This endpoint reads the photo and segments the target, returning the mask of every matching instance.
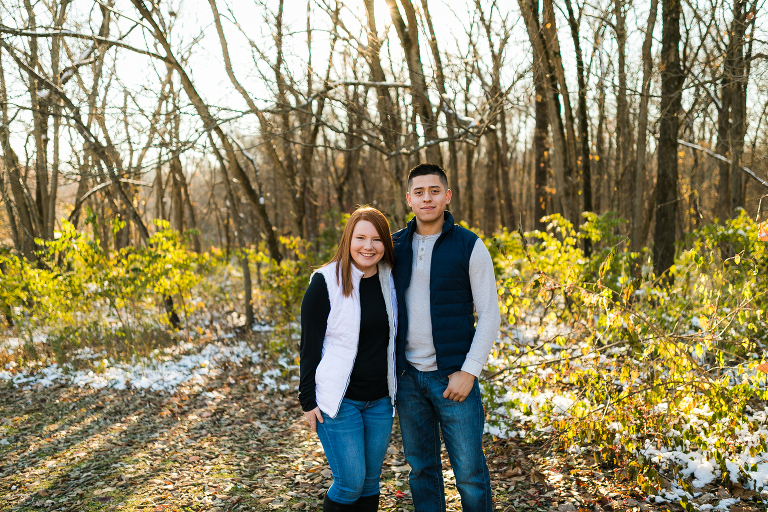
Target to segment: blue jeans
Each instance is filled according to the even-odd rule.
[[[334,481],[326,495],[333,501],[342,504],[351,504],[356,502],[359,497],[379,494],[379,482],[383,463],[389,443],[393,420],[393,411],[390,398],[386,397],[379,400],[367,402],[344,399],[336,417],[332,418],[323,413],[324,423],[317,423],[317,432],[332,472]]]
[[[411,468],[409,479],[414,505],[416,512],[442,512],[446,510],[441,458],[441,432],[450,459],[462,505],[463,512],[492,512],[492,497],[489,472],[482,445],[482,437],[485,417],[480,394],[479,384],[476,380],[470,393],[463,402],[455,402],[442,396],[448,384],[448,378],[440,377],[437,371],[423,373],[409,364],[406,372],[398,377],[397,409],[406,459]]]

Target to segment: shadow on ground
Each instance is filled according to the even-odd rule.
[[[157,394],[134,391],[97,390],[61,387],[28,390],[0,389],[0,511],[33,511],[148,510],[159,511],[226,510],[286,511],[320,509],[325,491],[332,481],[318,438],[307,429],[294,391],[257,391],[258,378],[242,367],[224,368],[223,379],[196,393]],[[502,512],[587,509],[624,510],[649,508],[629,492],[618,492],[609,484],[610,476],[579,459],[544,455],[541,442],[528,444],[486,438],[486,450],[493,481],[495,510]],[[383,473],[381,510],[402,512],[413,510],[399,433],[395,427]],[[447,507],[451,512],[461,509],[449,462],[444,458]]]

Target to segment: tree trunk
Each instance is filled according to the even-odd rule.
[[[605,151],[605,128],[607,119],[605,111],[606,95],[605,79],[608,67],[604,65],[600,55],[600,65],[603,68],[598,81],[598,121],[595,144],[596,154],[595,156],[597,173],[597,180],[595,188],[597,192],[595,209],[598,214],[602,214],[610,209],[610,196],[607,192],[606,188],[607,184],[607,167],[609,150]]]
[[[0,190],[12,231],[15,249],[30,261],[35,261],[34,229],[32,225],[31,215],[21,182],[20,169],[20,163],[16,154],[10,146],[10,133],[7,94],[2,56],[2,49],[0,49],[0,110],[2,115],[0,127],[0,147],[3,153],[3,168],[1,172],[6,176],[2,181],[7,181],[7,189],[5,183],[0,184]]]
[[[475,215],[474,192],[474,168],[475,146],[469,145],[466,147],[465,170],[466,177],[465,194],[465,214],[469,226],[473,228],[477,226],[477,223]]]
[[[378,128],[387,149],[396,154],[400,149],[400,128],[395,106],[388,88],[383,85],[376,86],[377,108],[379,116]],[[381,64],[380,53],[382,42],[378,36],[374,15],[373,0],[364,0],[367,24],[367,56],[373,81],[379,84],[386,82],[386,78]],[[405,178],[402,160],[401,156],[395,156],[388,161],[387,175],[390,179],[393,190],[393,199],[394,221],[396,225],[404,225],[406,216],[405,209],[405,192],[403,182]],[[361,179],[366,180],[365,176],[361,174]]]
[[[547,134],[549,126],[546,102],[546,77],[542,69],[537,66],[534,70],[535,100],[535,122],[533,143],[534,186],[535,190],[534,201],[534,229],[543,232],[547,229],[543,219],[547,214],[551,199],[548,187],[548,179],[549,169],[548,165]]]
[[[741,169],[746,123],[746,106],[748,78],[745,73],[744,45],[747,23],[746,0],[735,0],[733,4],[733,22],[731,32],[731,55],[729,60],[731,87],[731,121],[729,137],[731,144],[731,200],[730,209],[731,215],[736,216],[736,208],[744,208],[743,177]]]
[[[42,98],[39,94],[42,90],[32,74],[28,74],[28,91],[30,95],[33,121],[33,136],[35,143],[35,197],[32,215],[36,216],[40,227],[39,232],[35,235],[46,239],[47,229],[45,222],[48,217],[48,186],[47,145],[48,136],[47,123],[47,113]],[[29,49],[28,60],[30,68],[35,69],[39,66],[38,44],[37,37],[33,36],[29,38]],[[27,25],[31,31],[37,31],[36,18],[30,0],[24,0],[24,4],[28,17]]]
[[[562,214],[568,218],[571,214],[570,188],[565,183],[571,178],[568,168],[568,152],[566,146],[565,130],[560,113],[560,105],[557,88],[557,80],[548,48],[545,43],[545,38],[540,28],[538,6],[538,0],[518,0],[524,20],[533,52],[534,66],[540,67],[542,75],[546,77],[546,104],[552,136],[552,147],[549,153],[552,157],[555,181],[555,204],[554,212]]]
[[[626,20],[623,0],[614,0],[614,10],[618,65],[617,121],[616,126],[616,163],[615,168],[618,178],[616,185],[618,195],[619,215],[625,219],[631,219],[632,189],[635,181],[629,177],[635,173],[629,174],[628,169],[631,140],[629,118],[629,110],[627,96],[627,82],[626,43],[627,39]]]
[[[436,119],[428,94],[420,52],[419,40],[418,36],[419,32],[415,10],[411,0],[399,0],[405,13],[408,24],[406,25],[402,17],[396,0],[386,0],[392,21],[396,29],[404,54],[409,73],[413,106],[414,111],[418,114],[423,127],[425,142],[433,141],[438,139]],[[442,166],[442,156],[438,143],[426,147],[426,155],[428,162]]]
[[[435,66],[436,82],[444,107],[446,124],[445,128],[448,136],[449,161],[448,172],[452,194],[450,208],[456,220],[462,219],[460,182],[459,182],[458,151],[456,141],[456,115],[453,111],[456,107],[452,102],[449,106],[441,55],[439,51],[431,17],[428,7],[428,0],[421,0],[423,12],[430,37],[430,47]]]
[[[184,231],[184,206],[180,173],[181,175],[181,163],[179,157],[175,156],[170,161],[170,165],[169,178],[172,184],[171,189],[171,195],[172,227],[182,235]]]
[[[652,52],[653,32],[656,20],[658,7],[658,0],[651,0],[650,8],[646,28],[646,33],[642,49],[643,67],[643,77],[639,110],[638,131],[634,183],[631,248],[632,252],[638,252],[645,244],[642,234],[644,221],[644,192],[646,177],[648,106],[650,97],[650,87],[653,65]]]
[[[209,134],[211,144],[216,157],[221,167],[227,195],[227,202],[229,206],[228,212],[234,222],[235,238],[237,245],[240,250],[238,256],[243,274],[244,286],[244,308],[246,319],[246,326],[249,330],[254,324],[255,320],[253,308],[252,287],[252,282],[249,261],[247,255],[244,250],[245,245],[242,221],[239,210],[239,200],[231,184],[231,180],[229,171],[239,164],[234,160],[236,156],[232,153],[228,162],[224,161],[223,157],[214,144],[212,138]]]
[[[507,228],[510,231],[514,231],[517,221],[515,217],[515,209],[512,194],[512,186],[510,180],[510,163],[508,158],[509,152],[509,145],[507,139],[507,127],[505,110],[502,104],[498,118],[500,119],[500,125],[501,143],[499,148],[500,152],[500,167],[501,179],[500,185],[503,209],[502,212],[502,226]]]
[[[52,109],[54,125],[53,130],[53,160],[51,168],[51,176],[47,210],[48,216],[45,222],[48,228],[46,235],[49,239],[52,239],[56,220],[56,204],[58,193],[59,172],[60,158],[60,143],[61,111],[60,101],[57,100],[52,103]],[[61,86],[60,67],[60,57],[61,37],[57,36],[52,39],[51,55],[52,75],[57,86]],[[66,16],[66,10],[71,0],[62,0],[59,6],[59,10],[55,24],[57,28],[62,28]]]
[[[678,147],[677,138],[679,122],[678,116],[681,106],[681,96],[683,79],[681,70],[679,53],[680,35],[681,0],[662,0],[662,16],[663,20],[661,57],[660,64],[662,84],[661,97],[661,116],[659,125],[657,195],[656,202],[656,216],[653,253],[654,270],[657,277],[665,275],[674,263],[678,196]],[[671,276],[666,275],[664,280],[671,281]]]
[[[715,152],[729,160],[730,157],[730,147],[728,139],[731,128],[730,110],[732,95],[730,92],[731,87],[729,78],[725,75],[722,79],[721,94],[721,106],[718,117],[718,131]],[[721,223],[731,218],[732,214],[731,207],[731,180],[730,175],[731,167],[729,163],[719,160],[718,163],[718,178],[716,215]]]
[[[496,149],[498,143],[497,136],[494,130],[487,130],[485,133],[486,145],[486,155],[487,159],[485,167],[485,171],[483,203],[483,216],[481,224],[486,236],[491,236],[496,230],[498,226],[498,185],[497,187],[499,173],[498,169],[499,163],[498,161],[499,153]]]
[[[562,134],[565,151],[564,174],[564,182],[565,188],[562,192],[567,198],[568,209],[564,211],[564,215],[577,227],[579,223],[581,210],[579,197],[578,178],[576,169],[577,161],[577,141],[575,129],[575,122],[569,96],[561,55],[554,11],[553,0],[544,0],[543,7],[543,32],[550,70],[550,74],[553,75],[553,88],[555,95],[559,94],[562,100],[564,119],[560,115],[560,105],[559,98],[557,103],[558,121]]]
[[[587,87],[579,34],[579,27],[571,5],[571,0],[565,1],[569,17],[569,23],[577,61],[577,76],[579,91],[578,100],[580,153],[579,158],[581,166],[583,205],[583,211],[588,212],[593,211],[592,196],[591,159],[589,144],[589,122],[587,108]],[[592,251],[591,239],[585,238],[584,243],[585,256],[589,256]]]

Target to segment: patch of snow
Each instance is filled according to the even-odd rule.
[[[29,389],[33,386],[49,387],[55,384],[69,385],[97,389],[108,388],[123,390],[130,388],[173,393],[180,385],[203,385],[208,378],[218,376],[224,363],[232,363],[236,365],[259,363],[262,357],[244,342],[231,343],[210,343],[198,352],[185,355],[177,359],[159,360],[152,357],[127,363],[113,363],[104,358],[97,363],[95,370],[73,370],[71,365],[61,366],[55,363],[35,371],[27,369],[20,371],[9,371],[15,368],[9,364],[7,370],[0,371],[0,381],[10,381],[14,386]],[[104,356],[89,349],[81,349],[74,357],[81,359],[93,359]],[[272,376],[281,374],[279,370],[272,370],[278,372],[263,379],[263,383],[273,389],[278,389],[277,383]],[[190,349],[192,344],[182,344],[179,348]],[[155,351],[154,356],[158,357],[161,351]]]

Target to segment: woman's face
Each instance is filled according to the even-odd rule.
[[[372,222],[361,220],[354,226],[352,237],[350,250],[353,261],[356,267],[364,272],[364,277],[372,277],[376,272],[376,265],[382,258],[384,254],[384,244]]]

